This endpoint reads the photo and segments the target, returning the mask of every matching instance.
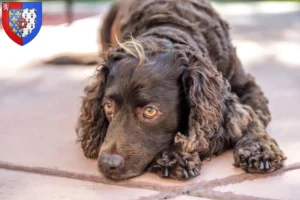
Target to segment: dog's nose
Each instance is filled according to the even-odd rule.
[[[124,163],[124,159],[120,156],[116,154],[109,154],[103,153],[105,154],[101,154],[99,158],[100,166],[105,168],[107,170],[112,170],[121,169],[123,167]]]

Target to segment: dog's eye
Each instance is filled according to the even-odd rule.
[[[104,108],[107,114],[112,114],[113,110],[112,104],[109,102],[104,104]]]
[[[144,111],[144,116],[151,119],[155,117],[158,113],[158,110],[152,107],[146,107]]]

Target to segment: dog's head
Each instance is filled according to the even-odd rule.
[[[209,60],[204,57],[195,57],[177,49],[167,51],[159,45],[151,48],[144,43],[133,41],[122,44],[116,49],[111,50],[93,78],[94,82],[86,88],[86,95],[84,96],[77,131],[81,137],[82,147],[87,157],[98,157],[99,170],[106,176],[113,179],[124,179],[136,176],[144,172],[155,156],[165,149],[169,148],[174,142],[174,138],[177,132],[192,138],[189,145],[185,145],[186,150],[195,151],[199,142],[206,143],[204,133],[210,133],[219,122],[220,105],[219,101],[221,90],[221,78],[219,74],[214,68]]]

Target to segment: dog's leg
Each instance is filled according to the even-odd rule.
[[[243,169],[247,172],[252,173],[258,173],[271,172],[282,167],[283,163],[286,158],[276,142],[273,138],[269,136],[265,129],[265,127],[256,112],[254,112],[252,108],[247,105],[240,104],[237,100],[237,98],[233,98],[226,102],[226,106],[227,110],[225,116],[225,126],[226,134],[230,137],[232,141],[235,145],[234,152],[234,165]]]
[[[230,84],[232,88],[232,92],[236,93],[239,98],[241,103],[244,104],[251,106],[253,109],[257,114],[266,127],[271,120],[271,117],[270,112],[268,106],[268,100],[265,96],[259,85],[256,83],[254,77],[249,74],[247,74],[243,68],[239,59],[237,56],[235,51],[233,51],[232,56],[232,65],[234,73],[231,79],[230,80]]]
[[[235,94],[229,94],[224,105],[226,108],[224,111],[224,123],[211,138],[207,138],[208,143],[208,148],[202,152],[198,151],[190,152],[183,149],[191,147],[187,137],[179,134],[176,135],[173,147],[159,154],[150,167],[150,171],[158,173],[162,177],[168,177],[180,179],[193,177],[199,175],[202,164],[199,155],[212,156],[210,155],[218,154],[232,146],[234,146],[234,165],[241,168],[250,173],[260,173],[273,171],[282,167],[283,163],[286,158],[275,140],[269,136],[260,117],[253,109],[253,108],[245,104],[241,104]],[[181,142],[187,145],[175,145]],[[195,127],[196,129],[200,127]]]

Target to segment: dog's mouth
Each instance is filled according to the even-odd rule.
[[[132,172],[134,171],[132,170],[127,171],[114,169],[112,170],[106,170],[99,167],[99,169],[100,173],[104,175],[107,178],[111,179],[115,181],[124,180],[136,177],[144,173],[144,169],[143,171],[136,172]]]

